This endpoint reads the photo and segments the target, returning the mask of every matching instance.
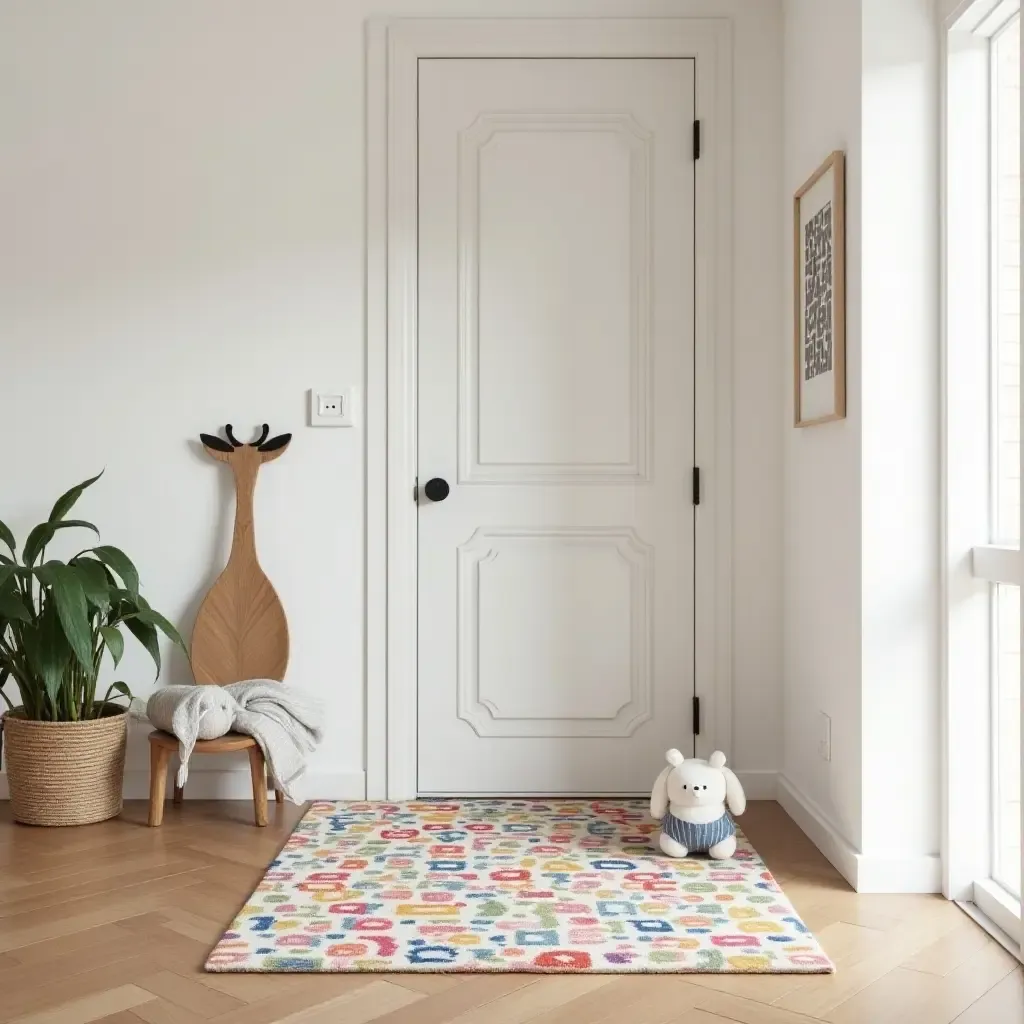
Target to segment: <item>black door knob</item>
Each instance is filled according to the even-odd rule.
[[[424,493],[431,502],[439,502],[445,500],[449,494],[450,490],[449,484],[443,478],[432,478],[424,485]]]

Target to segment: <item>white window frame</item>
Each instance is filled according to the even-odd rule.
[[[958,901],[1005,946],[1021,958],[1021,902],[992,879],[994,820],[993,720],[992,687],[993,678],[994,584],[1021,585],[1021,549],[1004,544],[978,542],[993,535],[994,369],[992,365],[993,243],[991,228],[993,130],[991,40],[1020,11],[1020,0],[961,0],[940,23],[944,56],[942,72],[943,280],[943,608],[946,630],[943,654],[944,706],[943,892]],[[978,345],[978,324],[985,324],[986,345]],[[979,678],[984,679],[984,699],[979,701]]]

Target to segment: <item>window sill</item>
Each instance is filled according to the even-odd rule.
[[[1021,944],[1021,904],[993,879],[985,879],[974,882],[974,903],[958,902],[959,906],[996,940],[1018,959],[1024,962]]]

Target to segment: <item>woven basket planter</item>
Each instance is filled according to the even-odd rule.
[[[115,817],[121,810],[128,717],[124,712],[94,720],[77,722],[46,722],[27,720],[16,709],[3,717],[3,749],[6,761],[12,811],[15,820],[25,824],[48,826],[82,825]]]

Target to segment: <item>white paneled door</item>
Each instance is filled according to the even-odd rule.
[[[694,512],[691,489],[694,446],[694,61],[683,59],[544,59],[426,59],[419,61],[418,550],[418,790],[425,794],[627,793],[648,791],[669,746],[691,751],[694,645]]]

